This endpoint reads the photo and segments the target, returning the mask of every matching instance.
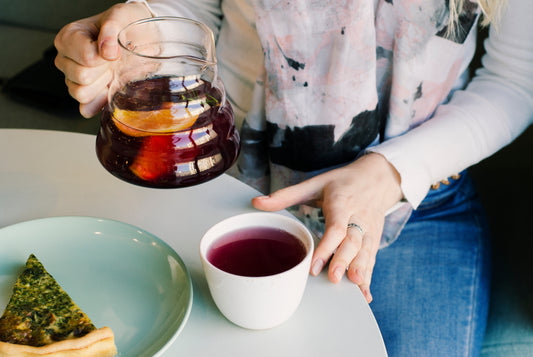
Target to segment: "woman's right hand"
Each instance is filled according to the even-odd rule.
[[[141,3],[116,4],[106,11],[94,16],[76,21],[67,25],[60,30],[55,39],[54,44],[58,52],[55,61],[56,67],[64,73],[66,82],[70,95],[80,103],[80,112],[84,117],[89,118],[97,114],[107,102],[108,85],[112,78],[112,64],[121,56],[117,38],[119,31],[128,24],[134,21],[152,16],[147,7]]]

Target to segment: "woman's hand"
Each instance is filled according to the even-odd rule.
[[[106,11],[97,15],[71,23],[62,28],[55,38],[54,44],[58,52],[55,62],[56,67],[64,73],[67,87],[71,96],[80,102],[80,113],[85,117],[89,118],[98,113],[107,102],[108,85],[112,78],[112,65],[120,56],[120,51],[117,39],[117,35],[122,28],[132,22],[144,18],[151,17],[151,13],[145,5],[138,3],[116,4]]]
[[[267,211],[276,211],[301,203],[314,204],[322,208],[325,219],[325,232],[314,253],[311,268],[311,274],[317,276],[331,257],[328,274],[330,280],[335,283],[339,282],[346,271],[349,279],[360,287],[363,294],[369,303],[372,299],[369,288],[376,255],[379,247],[386,211],[399,201],[402,197],[399,174],[381,154],[371,153],[360,158],[349,165],[327,172],[295,185],[281,189],[267,196],[253,198],[252,203],[255,208]],[[354,223],[361,227],[362,232],[356,227],[348,228],[348,223]]]

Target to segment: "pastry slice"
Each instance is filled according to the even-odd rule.
[[[19,276],[15,284],[11,298],[0,320],[0,357],[31,357],[35,356],[62,357],[74,356],[78,357],[91,356],[108,357],[115,356],[117,352],[113,333],[109,327],[97,329],[86,314],[78,307],[32,253],[26,263],[25,269]]]

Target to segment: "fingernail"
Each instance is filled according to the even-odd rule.
[[[269,198],[271,196],[265,195],[261,196],[254,197],[257,199],[261,200]]]
[[[114,44],[112,40],[106,40],[101,43],[100,47],[101,51],[101,55],[106,58],[111,59],[115,58],[117,55],[117,48]]]
[[[311,274],[315,276],[317,276],[322,270],[324,265],[324,261],[321,259],[316,259],[312,265]]]
[[[93,109],[85,105],[81,105],[83,106],[80,106],[80,113],[83,117],[88,119],[93,117],[96,114]]]
[[[363,292],[363,294],[365,297],[368,303],[370,303],[371,302],[373,298],[369,290],[367,289],[366,288]]]

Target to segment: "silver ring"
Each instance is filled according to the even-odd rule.
[[[348,223],[347,228],[348,229],[352,228],[356,228],[361,234],[362,235],[364,235],[364,231],[362,227],[359,225],[355,223]]]

